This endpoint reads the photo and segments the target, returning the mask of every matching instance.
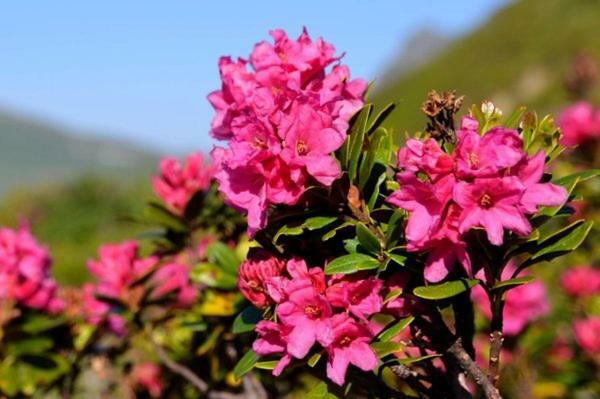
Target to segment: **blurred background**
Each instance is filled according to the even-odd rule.
[[[124,216],[138,213],[151,193],[149,179],[161,154],[181,155],[197,150],[210,151],[213,143],[207,132],[213,114],[205,95],[219,87],[217,60],[220,55],[247,56],[255,42],[268,39],[269,28],[284,28],[294,38],[305,25],[312,36],[322,36],[341,52],[354,75],[376,81],[373,99],[378,105],[397,100],[400,106],[390,122],[397,131],[415,131],[426,124],[418,111],[427,91],[453,89],[467,96],[467,104],[489,98],[508,112],[522,103],[542,113],[555,112],[574,100],[565,88],[565,79],[575,59],[582,54],[596,64],[600,59],[600,0],[528,0],[516,2],[502,0],[405,2],[344,0],[327,2],[311,1],[285,4],[277,1],[247,2],[135,2],[123,1],[85,2],[65,1],[43,2],[24,1],[3,3],[0,20],[0,224],[15,225],[27,219],[35,232],[53,251],[56,278],[62,283],[79,284],[87,278],[84,264],[101,242],[129,237],[142,230]],[[600,100],[598,87],[589,93],[591,101]]]

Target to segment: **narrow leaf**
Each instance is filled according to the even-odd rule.
[[[414,295],[424,299],[437,300],[449,298],[462,293],[468,290],[479,283],[479,280],[473,279],[464,279],[463,279],[425,286],[416,287],[413,291]]]

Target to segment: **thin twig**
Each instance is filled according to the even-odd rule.
[[[425,399],[430,399],[431,397],[429,394],[429,389],[422,384],[419,380],[419,374],[415,371],[411,369],[404,365],[394,365],[389,367],[393,373],[402,380],[412,389],[418,394],[420,398]]]
[[[491,327],[492,331],[490,335],[489,367],[489,379],[496,388],[499,382],[500,374],[500,356],[503,343],[504,340],[502,332],[503,328],[503,317],[504,301],[501,295],[496,294],[491,297],[492,315]]]
[[[502,398],[498,390],[492,383],[477,364],[473,360],[468,354],[462,345],[462,341],[459,337],[447,350],[447,352],[454,356],[461,367],[475,382],[483,391],[487,399],[502,399]]]
[[[174,373],[179,375],[188,381],[194,386],[202,393],[206,393],[208,389],[208,384],[194,373],[194,372],[185,366],[171,359],[164,349],[150,336],[150,339],[154,347],[156,353],[160,360],[162,364]]]
[[[258,379],[251,373],[246,375],[243,379],[243,383],[244,391],[241,393],[234,393],[223,391],[215,391],[208,394],[208,399],[267,399],[268,396],[266,391]]]

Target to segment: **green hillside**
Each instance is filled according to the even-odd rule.
[[[570,100],[563,87],[564,76],[576,54],[584,50],[600,64],[600,0],[526,0],[510,4],[473,32],[447,45],[441,52],[419,68],[407,73],[391,70],[376,86],[374,100],[380,106],[391,101],[398,101],[398,108],[388,124],[400,132],[424,128],[425,118],[416,118],[417,112],[429,89],[446,90],[453,89],[462,94],[467,94],[467,104],[486,99],[492,100],[507,111],[522,104],[539,111],[555,111]],[[598,85],[592,94],[593,100],[600,101],[600,91]]]
[[[147,174],[155,167],[156,155],[138,149],[130,145],[108,140],[104,140],[81,135],[74,135],[66,129],[47,123],[0,109],[0,196],[12,188],[61,181],[88,173],[124,176],[131,176],[142,173]]]

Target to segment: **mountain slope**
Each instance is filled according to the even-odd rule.
[[[47,183],[72,177],[91,172],[105,174],[132,175],[142,171],[149,172],[154,167],[156,155],[138,149],[133,146],[113,141],[73,135],[59,127],[0,109],[0,195],[13,187],[42,183]]]
[[[424,127],[425,119],[417,113],[429,89],[443,90],[454,89],[459,93],[467,95],[467,104],[486,99],[494,101],[508,112],[515,106],[523,104],[540,111],[553,111],[570,100],[563,88],[564,76],[574,56],[581,51],[586,51],[600,63],[600,0],[526,0],[509,5],[500,11],[482,26],[466,36],[451,43],[437,55],[419,68],[409,72],[386,73],[386,78],[377,85],[373,100],[380,106],[392,101],[398,102],[398,107],[387,124],[399,132],[410,131]],[[600,91],[597,87],[593,94],[594,100],[600,100]]]

